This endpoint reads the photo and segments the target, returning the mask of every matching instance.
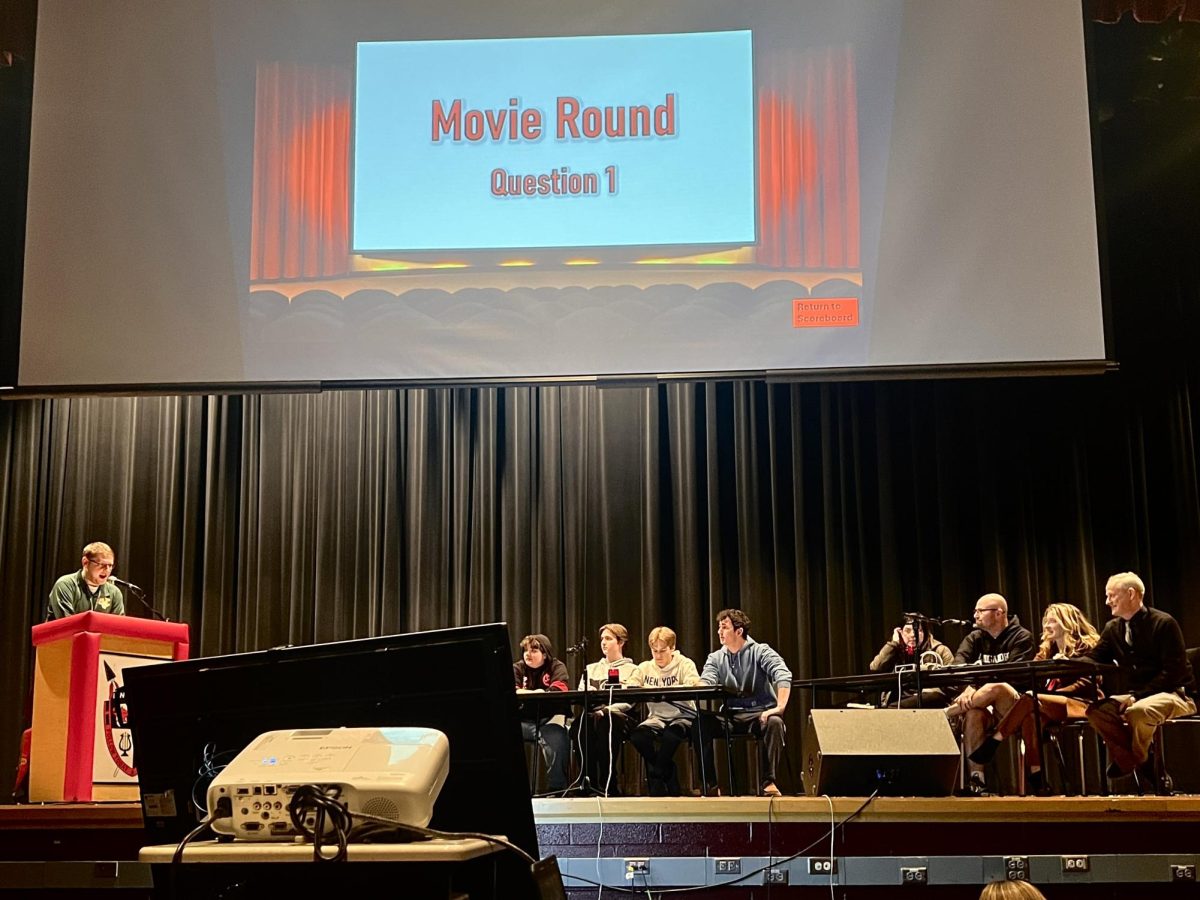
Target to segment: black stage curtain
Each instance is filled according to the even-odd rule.
[[[1194,372],[1172,381],[1119,376],[1067,379],[814,385],[712,384],[609,390],[586,387],[348,392],[309,396],[63,399],[0,404],[0,523],[7,697],[23,697],[29,682],[28,628],[41,618],[52,579],[77,566],[81,544],[96,537],[113,543],[122,575],[150,589],[155,605],[192,628],[194,656],[506,619],[515,635],[545,630],[560,647],[612,620],[627,624],[634,638],[630,656],[645,657],[644,634],[660,622],[677,629],[682,650],[698,660],[714,645],[712,614],[723,606],[741,606],[754,618],[753,634],[779,648],[800,676],[860,671],[904,609],[965,617],[979,593],[999,589],[1024,621],[1036,623],[1046,602],[1069,600],[1101,622],[1104,578],[1129,567],[1147,578],[1150,599],[1181,617],[1192,644],[1200,638],[1200,618],[1185,602],[1199,584]],[[5,751],[14,752],[23,704],[4,706]]]
[[[804,384],[712,383],[635,388],[555,387],[384,390],[305,395],[54,399],[0,402],[0,593],[2,604],[0,773],[12,772],[30,684],[29,627],[41,619],[53,578],[77,567],[83,543],[102,538],[116,547],[119,574],[150,589],[155,605],[192,627],[194,656],[506,619],[514,636],[545,630],[559,647],[587,635],[609,620],[623,622],[633,634],[630,656],[645,658],[645,632],[659,623],[676,628],[683,651],[699,661],[715,644],[713,612],[739,605],[754,619],[753,634],[779,648],[799,676],[860,672],[905,609],[965,618],[979,593],[1000,590],[1023,621],[1037,628],[1044,604],[1068,600],[1101,622],[1104,579],[1129,568],[1146,578],[1150,601],[1178,616],[1192,645],[1200,643],[1200,613],[1191,601],[1200,584],[1200,490],[1197,479],[1199,269],[1189,236],[1199,233],[1197,146],[1198,115],[1183,95],[1147,101],[1121,92],[1129,65],[1115,49],[1125,28],[1139,27],[1127,21],[1102,34],[1097,56],[1108,266],[1119,373],[1097,377]],[[803,710],[799,701],[789,711],[795,757]]]

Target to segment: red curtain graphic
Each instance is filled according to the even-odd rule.
[[[250,280],[284,280],[341,275],[349,270],[348,198],[351,76],[339,67],[275,62],[260,63],[257,71]]]
[[[759,244],[755,257],[758,264],[791,269],[856,269],[860,264],[860,223],[857,113],[855,67],[852,47],[814,49],[801,56],[786,54],[764,60],[759,73],[758,117],[759,201]]]

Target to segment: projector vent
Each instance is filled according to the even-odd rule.
[[[362,811],[364,814],[376,816],[394,821],[398,820],[399,810],[397,806],[394,802],[383,797],[373,797],[363,805]]]

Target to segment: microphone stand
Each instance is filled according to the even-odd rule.
[[[941,621],[920,613],[904,613],[903,618],[911,620],[914,626],[914,658],[915,692],[917,704],[916,708],[921,710],[923,702],[923,696],[921,684],[921,638],[922,634],[933,643],[928,627],[929,623]],[[902,698],[898,697],[897,702],[898,707]]]
[[[145,597],[146,593],[143,589],[136,585],[123,579],[114,578],[110,576],[110,580],[129,589],[130,596],[137,600],[142,606],[152,614],[152,617],[164,622],[170,622],[167,617],[147,601]]]
[[[928,627],[931,624],[941,625],[950,624],[964,625],[966,620],[933,617],[917,612],[904,612],[901,617],[911,620],[914,624],[916,641],[914,646],[915,678],[915,689],[918,709],[922,708],[923,695],[921,685],[921,643],[920,636],[922,631],[932,647],[932,636]]]
[[[917,701],[917,709],[921,709],[923,702],[923,694],[921,686],[921,657],[922,653],[920,636],[923,630],[932,647],[932,636],[928,628],[929,624],[964,624],[963,620],[933,617],[917,612],[906,612],[901,615],[914,623],[915,636],[914,657],[915,688]],[[962,774],[960,761],[960,767],[959,778],[961,783]]]
[[[581,776],[579,789],[583,796],[593,796],[596,792],[591,783],[588,767],[588,747],[590,743],[590,729],[589,684],[587,654],[588,641],[585,635],[576,645],[568,649],[568,653],[577,652],[583,661],[584,669],[583,675],[582,704],[583,713],[579,722],[579,732]]]

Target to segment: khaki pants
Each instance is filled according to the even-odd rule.
[[[1174,718],[1195,714],[1197,709],[1195,702],[1174,692],[1156,694],[1135,700],[1131,694],[1115,695],[1093,704],[1087,709],[1087,717],[1091,725],[1103,738],[1116,765],[1124,771],[1129,772],[1146,762],[1155,729],[1164,722]]]

